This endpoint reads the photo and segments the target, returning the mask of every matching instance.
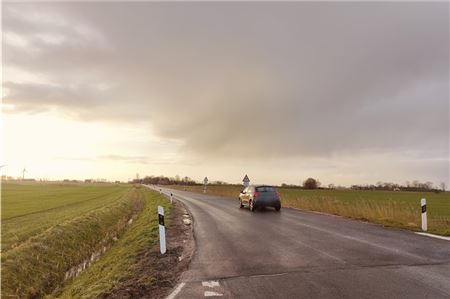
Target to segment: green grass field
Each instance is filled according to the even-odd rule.
[[[127,275],[129,266],[140,252],[155,242],[156,218],[150,211],[156,211],[156,204],[168,203],[160,195],[145,188],[135,188],[130,185],[98,184],[17,183],[2,183],[2,272],[1,278],[2,286],[1,295],[5,298],[17,298],[40,297],[50,294],[57,294],[62,288],[72,284],[83,290],[92,290],[91,282],[102,286],[94,287],[96,295],[106,290],[112,284],[104,283]],[[125,255],[125,262],[116,262],[121,268],[102,269],[102,279],[96,278],[82,281],[85,272],[76,278],[67,277],[67,273],[91,258],[92,254],[104,251],[109,248],[104,257],[114,251]],[[122,241],[122,236],[132,239],[134,234],[136,243],[131,245],[127,242]],[[91,271],[104,259],[102,257],[87,270]],[[149,214],[145,221],[140,220],[144,212]],[[72,294],[77,293],[69,288],[65,292]],[[132,218],[136,220],[130,225],[126,224]],[[88,292],[86,297],[96,297]],[[117,261],[117,256],[113,257]]]
[[[129,186],[122,185],[100,184],[96,185],[78,184],[35,183],[2,183],[2,200],[1,204],[2,214],[1,220],[2,224],[2,253],[18,246],[28,239],[41,233],[57,224],[101,207],[106,206],[121,198],[124,194],[130,190]]]
[[[279,188],[283,207],[296,208],[339,215],[355,219],[365,220],[383,225],[408,229],[418,231],[421,225],[421,215],[420,198],[426,198],[428,211],[428,232],[444,235],[450,235],[450,192],[444,192],[439,193],[425,192],[367,191],[345,190],[306,190],[298,188]],[[237,199],[242,187],[235,185],[216,186],[212,185],[207,187],[207,193],[235,198]],[[171,186],[175,188],[196,192],[203,193],[203,186]]]

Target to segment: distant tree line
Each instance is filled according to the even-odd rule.
[[[132,183],[148,184],[157,185],[198,185],[198,183],[186,176],[182,178],[178,175],[173,178],[162,176],[147,176],[143,178],[136,178],[132,180]]]
[[[355,184],[350,187],[350,189],[357,190],[374,190],[397,191],[402,191],[425,192],[436,192],[445,191],[446,186],[443,181],[439,186],[433,186],[433,183],[428,181],[426,182],[421,182],[416,180],[411,182],[407,181],[404,185],[388,182],[378,182],[375,184],[367,184],[359,185]],[[311,177],[303,181],[302,185],[288,184],[283,183],[280,187],[287,188],[317,189],[349,189],[341,186],[335,186],[334,184],[330,184],[326,187],[321,187],[321,182]]]
[[[128,183],[150,184],[155,185],[203,185],[203,182],[197,182],[189,177],[187,176],[181,178],[178,174],[174,177],[167,177],[162,175],[158,176],[147,176],[141,179],[137,174],[137,177]],[[207,184],[209,185],[231,185],[226,182],[218,180],[216,181],[212,181]]]
[[[308,178],[304,181],[303,181],[302,185],[288,184],[284,184],[286,183],[281,184],[281,187],[286,188],[294,188],[313,189],[325,189],[320,187],[321,186],[321,182],[319,180],[309,177],[311,178]]]
[[[374,185],[375,184],[357,185],[352,185],[350,189],[359,190],[375,190],[398,191],[403,191],[424,192],[430,192],[430,191],[434,192],[445,191],[445,183],[441,183],[439,187],[433,185],[433,183],[428,181],[426,182],[421,182],[416,180],[411,182],[408,181],[403,185],[387,182],[378,182]]]

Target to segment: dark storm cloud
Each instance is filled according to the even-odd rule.
[[[331,155],[336,152],[389,151],[416,150],[425,154],[448,156],[449,120],[449,55],[448,3],[304,3],[153,3],[5,4],[4,9],[4,64],[6,69],[23,71],[42,78],[42,83],[14,82],[5,75],[6,103],[15,105],[15,112],[30,112],[56,108],[68,111],[80,118],[134,122],[148,122],[158,136],[184,141],[186,151],[201,155],[230,157],[243,155],[264,156]]]

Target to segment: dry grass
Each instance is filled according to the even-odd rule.
[[[328,197],[321,197],[313,199],[302,197],[298,197],[298,198],[285,201],[283,206],[321,212],[348,217],[350,218],[369,221],[382,224],[400,227],[405,227],[413,229],[419,229],[420,223],[420,215],[414,207],[400,202],[392,201],[386,202],[382,204],[372,201],[363,199],[352,202],[344,202]]]

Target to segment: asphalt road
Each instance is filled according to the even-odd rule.
[[[450,298],[450,241],[423,236],[411,232],[323,214],[290,209],[257,211],[253,213],[246,209],[239,209],[237,199],[233,199],[165,189],[185,204],[193,218],[196,251],[189,268],[183,275],[180,283],[169,298],[199,298],[210,297],[235,298]]]

